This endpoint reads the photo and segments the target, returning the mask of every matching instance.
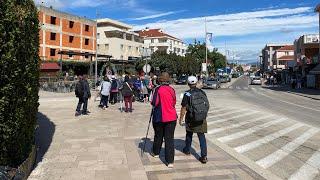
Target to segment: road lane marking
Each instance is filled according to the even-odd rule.
[[[277,98],[272,97],[268,95],[262,93],[258,93],[261,95],[267,97],[271,99],[278,100],[278,101],[292,105],[306,109],[312,110],[315,111],[320,112],[320,110],[318,109],[316,109],[308,107],[301,105],[295,104],[287,101],[281,100]],[[264,90],[262,90],[266,92],[268,91]]]
[[[281,130],[269,135],[255,141],[248,143],[247,144],[236,147],[235,150],[240,153],[244,153],[250,150],[260,146],[264,144],[266,144],[273,140],[277,139],[278,138],[283,135],[288,133],[305,125],[301,123],[297,123],[291,126]]]
[[[315,178],[319,172],[320,166],[320,149],[314,153],[307,161],[303,166],[292,175],[291,176],[288,180],[299,180],[303,179],[307,180],[311,180]]]
[[[231,111],[220,114],[209,116],[207,117],[208,119],[216,117],[219,117],[227,115],[241,112],[246,111],[248,110],[246,109],[239,109],[235,110],[231,110]]]
[[[253,112],[249,112],[235,116],[229,118],[221,119],[215,121],[211,121],[206,124],[210,125],[218,123],[225,122],[226,122],[226,121],[241,117],[251,115],[259,112],[257,111],[251,111]]]
[[[272,115],[265,115],[267,116],[263,116],[258,118],[245,121],[241,122],[237,124],[227,125],[229,126],[218,128],[208,131],[208,134],[214,134],[219,132],[224,131],[228,129],[236,128],[244,125],[247,124],[258,121],[264,119],[274,116]]]
[[[284,121],[287,118],[279,118],[281,119],[276,119],[265,123],[260,125],[255,126],[248,129],[225,136],[218,138],[218,140],[225,143],[233,140],[238,139],[245,136],[252,134],[255,132],[273,125]]]
[[[284,158],[305,142],[310,138],[319,132],[319,129],[317,128],[311,128],[300,136],[289,143],[285,145],[285,146],[273,153],[255,162],[257,163],[257,164],[266,169],[270,167]]]

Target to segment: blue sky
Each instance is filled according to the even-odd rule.
[[[223,53],[225,52],[225,45],[229,53],[229,60],[233,57],[241,62],[251,62],[256,61],[261,50],[266,43],[291,43],[301,35],[318,33],[318,17],[314,10],[315,6],[320,2],[316,0],[217,0],[117,0],[45,0],[34,0],[39,4],[51,5],[57,9],[81,16],[85,16],[92,19],[97,19],[96,11],[98,14],[98,18],[109,18],[119,20],[129,24],[133,25],[135,29],[139,29],[147,27],[152,28],[161,28],[170,34],[182,39],[187,43],[192,43],[195,39],[203,41],[205,25],[204,24],[206,16],[208,32],[212,32],[214,37],[211,46],[217,48]]]

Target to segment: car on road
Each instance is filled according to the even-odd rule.
[[[184,75],[179,77],[175,80],[175,84],[179,85],[183,85],[187,84],[187,82],[188,76]]]
[[[224,76],[221,76],[219,77],[220,83],[227,83],[228,82],[228,78]]]
[[[257,76],[256,77],[252,77],[251,79],[251,83],[249,84],[254,85],[261,85],[262,84],[261,81],[261,77]]]
[[[221,83],[220,83],[219,79],[215,78],[207,78],[209,79],[205,79],[203,82],[203,87],[201,88],[208,89],[216,89],[220,88]]]

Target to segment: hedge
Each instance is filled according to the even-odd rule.
[[[38,109],[39,65],[39,29],[38,14],[33,0],[0,0],[0,87],[0,165],[7,165],[12,167],[16,167],[26,159],[31,151],[32,144],[34,143],[34,135],[36,120],[36,116]]]

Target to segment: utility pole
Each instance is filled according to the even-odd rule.
[[[207,45],[207,30],[206,17],[205,19],[205,38],[206,52],[205,51],[206,58],[205,56],[206,60],[205,64],[206,62],[206,75],[208,78],[208,55],[207,48],[208,50]]]
[[[318,12],[319,16],[319,36],[318,40],[319,44],[319,50],[318,59],[318,63],[320,63],[320,4],[318,4],[315,10],[315,12]]]
[[[96,89],[96,85],[98,81],[98,69],[97,65],[98,51],[98,30],[97,32],[98,24],[98,11],[96,8],[96,25],[95,32],[96,40],[95,38],[96,42],[96,44],[95,51],[96,49],[95,54],[95,87]]]

